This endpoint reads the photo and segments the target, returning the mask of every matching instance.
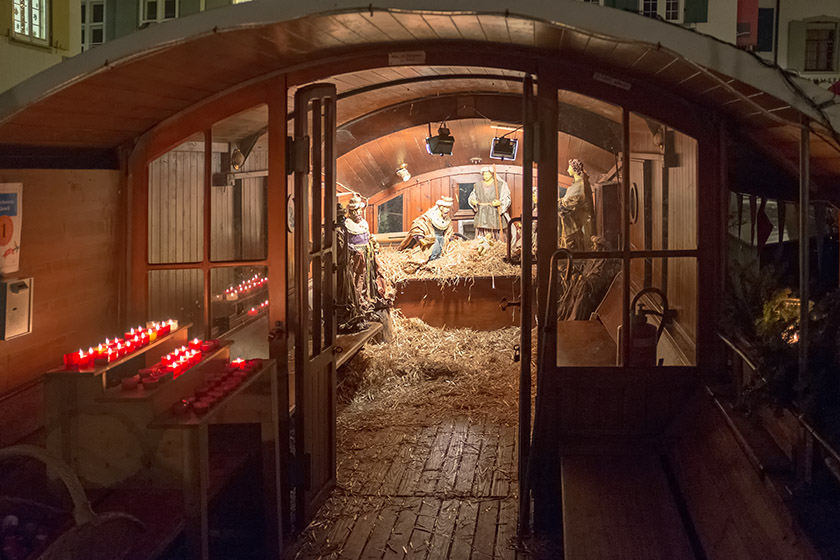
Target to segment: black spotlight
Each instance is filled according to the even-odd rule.
[[[426,138],[426,145],[428,153],[432,155],[438,155],[442,156],[447,155],[452,155],[452,152],[455,140],[451,135],[449,129],[441,125],[436,136],[432,136],[429,129],[430,136]]]
[[[490,154],[490,158],[506,160],[514,160],[516,157],[518,146],[518,140],[505,137],[497,137],[492,140]]]

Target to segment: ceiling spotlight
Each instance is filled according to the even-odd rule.
[[[407,168],[407,164],[402,163],[396,171],[396,175],[400,177],[404,183],[411,178],[411,175]]]
[[[431,130],[429,124],[429,137],[426,138],[426,145],[428,153],[432,155],[452,155],[453,146],[455,141],[451,134],[449,129],[443,125],[441,125],[436,136],[431,136]]]
[[[490,158],[506,160],[513,160],[516,158],[518,146],[518,140],[505,137],[497,137],[492,140],[490,154]]]
[[[246,158],[245,157],[238,147],[234,149],[232,153],[231,152],[230,161],[231,167],[235,170],[240,170],[244,164]]]

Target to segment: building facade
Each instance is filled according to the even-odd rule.
[[[0,87],[0,91],[7,89],[35,74],[67,58],[79,53],[81,44],[80,29],[77,24],[80,18],[80,0],[0,0]]]
[[[587,3],[627,10],[684,26],[753,52],[765,59],[825,87],[830,87],[840,80],[840,2],[833,0],[720,0],[579,0]]]

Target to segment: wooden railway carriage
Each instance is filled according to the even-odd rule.
[[[159,25],[74,58],[0,95],[0,182],[23,182],[26,206],[20,273],[38,277],[32,335],[0,343],[0,409],[5,419],[0,441],[10,442],[39,427],[43,400],[39,374],[53,367],[53,354],[161,312],[174,312],[201,337],[230,330],[245,308],[232,311],[224,292],[245,277],[267,275],[267,352],[293,381],[295,453],[278,458],[295,488],[297,522],[308,520],[335,484],[335,377],[337,345],[332,309],[335,201],[351,190],[370,198],[375,231],[379,209],[402,197],[402,228],[441,195],[455,194],[477,169],[469,158],[482,155],[498,121],[520,126],[518,159],[500,165],[513,194],[513,216],[521,216],[528,247],[532,214],[537,216],[536,276],[529,256],[523,255],[521,280],[504,296],[521,299],[522,354],[537,354],[537,387],[531,387],[530,360],[520,362],[520,528],[527,529],[532,497],[535,528],[548,532],[563,527],[568,555],[580,559],[602,535],[580,521],[604,494],[623,495],[609,484],[641,484],[645,496],[607,501],[600,510],[639,520],[638,504],[649,502],[663,519],[640,523],[618,540],[628,556],[687,558],[731,528],[731,539],[708,558],[743,550],[746,558],[793,557],[773,547],[792,535],[783,523],[757,512],[755,499],[722,529],[702,509],[714,496],[743,497],[765,490],[697,466],[733,451],[700,388],[721,376],[725,353],[717,335],[726,251],[726,215],[730,190],[809,203],[810,191],[832,202],[840,192],[839,114],[830,93],[791,78],[736,49],[676,26],[580,3],[550,6],[524,1],[513,12],[500,2],[462,3],[457,11],[410,1],[359,9],[342,2],[250,3]],[[554,316],[558,225],[555,196],[569,157],[584,160],[593,176],[600,233],[614,241],[609,251],[574,253],[574,260],[609,259],[620,272],[597,319],[558,324]],[[615,351],[630,346],[630,299],[643,287],[662,288],[675,312],[660,352],[662,367],[628,367]],[[447,121],[458,143],[447,168],[419,149],[429,124]],[[694,535],[668,524],[687,511],[695,515]],[[690,482],[684,502],[675,505],[666,493]],[[402,185],[393,173],[404,162],[416,180]],[[657,544],[657,526],[675,537]],[[530,404],[533,390],[538,395],[532,431]],[[534,183],[539,196],[535,208],[530,202]],[[574,352],[599,345],[602,352]],[[455,221],[470,217],[456,208]],[[664,471],[658,457],[672,458]]]

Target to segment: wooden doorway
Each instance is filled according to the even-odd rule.
[[[294,136],[291,143],[291,160],[294,177],[295,238],[295,299],[298,317],[295,334],[295,394],[296,518],[299,527],[304,526],[328,496],[335,483],[336,457],[336,369],[334,351],[336,331],[334,308],[335,282],[335,225],[336,185],[335,181],[336,89],[333,84],[319,83],[299,89],[294,98]]]

